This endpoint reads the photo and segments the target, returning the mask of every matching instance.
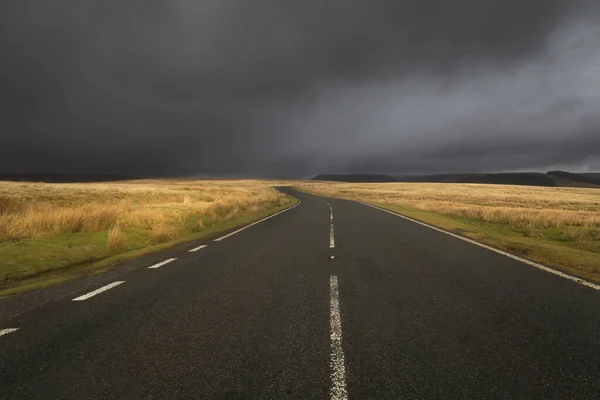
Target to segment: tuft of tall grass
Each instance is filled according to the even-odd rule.
[[[192,222],[189,224],[190,228],[191,231],[195,233],[198,232],[200,232],[206,228],[206,226],[203,220],[201,219],[195,219],[190,221]]]
[[[164,224],[160,224],[152,228],[150,232],[150,238],[151,242],[156,244],[170,241],[176,239],[181,235],[181,231],[176,226]]]
[[[115,225],[109,232],[108,236],[107,247],[110,253],[118,253],[122,251],[124,247],[125,243],[125,237],[118,225]]]

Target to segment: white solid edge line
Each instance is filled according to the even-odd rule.
[[[334,225],[332,224],[330,224],[330,248],[335,248],[335,244],[334,229]]]
[[[189,252],[195,252],[204,248],[208,246],[206,245],[202,245],[200,246],[199,246],[195,248],[189,250]]]
[[[226,235],[216,239],[213,240],[216,242],[218,242],[232,236],[236,234],[257,224],[283,213],[295,208],[301,204],[300,200],[299,199],[297,204],[291,207],[276,213],[257,221],[237,230]]]
[[[98,294],[108,290],[117,286],[125,282],[126,281],[117,281],[110,284],[100,288],[96,290],[86,294],[73,299],[72,301],[81,301],[86,300]]]
[[[147,268],[150,269],[156,269],[161,267],[169,263],[177,260],[177,258],[171,258],[157,264],[153,265]]]
[[[412,222],[432,229],[450,236],[497,253],[521,262],[539,269],[561,277],[572,281],[596,290],[600,290],[600,285],[582,279],[545,266],[518,256],[493,247],[462,236],[458,235],[452,233],[436,227],[386,209],[363,202],[357,202],[359,203],[391,214],[402,218]]]
[[[331,375],[332,383],[330,394],[331,400],[344,400],[348,399],[348,395],[346,387],[345,366],[344,354],[342,346],[342,333],[340,305],[338,286],[338,280],[337,276],[330,276],[330,315],[331,331],[330,335],[331,345],[331,355],[330,365],[332,369]]]
[[[4,329],[0,330],[0,336],[2,336],[19,330],[19,328],[6,328],[8,329]]]

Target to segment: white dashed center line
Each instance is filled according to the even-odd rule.
[[[177,258],[171,258],[169,259],[164,261],[149,267],[147,268],[150,269],[156,269],[162,267],[162,266],[177,260]]]
[[[117,281],[110,284],[100,288],[96,290],[81,296],[73,299],[73,301],[81,301],[86,300],[103,292],[113,288],[125,282],[126,281]]]
[[[330,209],[330,231],[329,244],[329,248],[331,249],[335,248],[335,239],[334,232],[333,213],[333,209],[330,203],[328,202],[326,203]]]
[[[331,248],[335,248],[335,244],[334,229],[334,225],[332,224],[330,224],[330,241],[329,239],[330,244],[329,247]]]
[[[197,252],[197,251],[202,249],[208,246],[206,245],[202,245],[200,246],[189,250],[189,252]]]
[[[20,329],[18,328],[6,328],[8,329],[4,329],[0,330],[0,336],[2,336],[16,331]]]
[[[348,395],[346,387],[345,366],[344,355],[342,347],[342,333],[340,305],[338,286],[338,280],[337,276],[330,276],[330,309],[331,331],[330,337],[331,341],[331,359],[330,363],[332,370],[331,376],[332,380],[332,384],[329,397],[333,400],[348,400]]]

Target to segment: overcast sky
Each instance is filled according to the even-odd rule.
[[[427,173],[511,171],[561,169],[576,171],[600,170],[600,1],[594,0],[59,0],[8,0],[0,2],[0,173],[59,172],[124,173],[145,176],[222,176],[309,177],[318,173]]]

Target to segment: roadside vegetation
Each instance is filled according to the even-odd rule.
[[[269,181],[205,180],[143,180],[135,181],[103,183],[60,184],[0,182],[0,292],[22,285],[29,279],[37,279],[57,271],[63,271],[67,274],[92,265],[98,261],[129,253],[140,254],[140,249],[149,251],[182,241],[195,239],[257,219],[291,205],[294,200],[274,189]]]
[[[301,190],[324,196],[358,200],[383,207],[480,241],[539,262],[551,265],[591,280],[600,281],[600,190],[594,189],[491,185],[479,184],[412,183],[359,183],[308,182],[296,185]]]

